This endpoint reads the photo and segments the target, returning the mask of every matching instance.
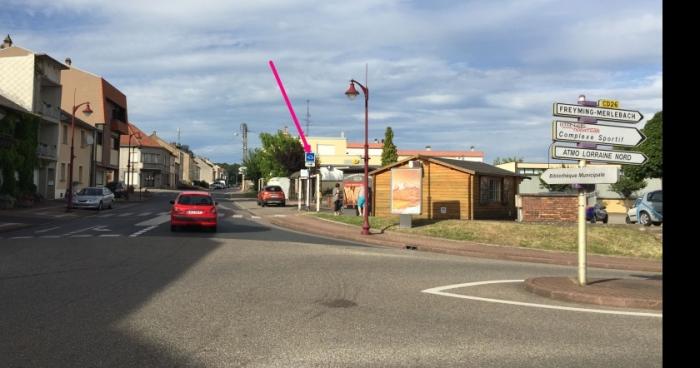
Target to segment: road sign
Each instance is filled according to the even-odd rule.
[[[588,167],[574,168],[550,169],[543,172],[540,177],[546,184],[610,184],[618,182],[619,170],[614,167],[604,167],[586,166]]]
[[[642,153],[625,151],[601,150],[586,149],[574,147],[560,146],[553,146],[552,153],[552,158],[560,159],[583,160],[617,163],[631,165],[643,165],[647,160],[647,156]]]
[[[637,129],[632,127],[620,127],[595,124],[588,124],[564,121],[553,121],[552,139],[558,141],[585,142],[632,147],[636,146],[647,138]]]
[[[572,104],[567,104],[555,102],[553,106],[553,115],[567,117],[588,117],[600,120],[629,123],[637,123],[643,119],[643,115],[638,111],[597,107]]]
[[[617,109],[619,109],[620,103],[619,105],[619,101],[615,100],[605,99],[599,99],[597,103],[599,107]]]
[[[314,167],[315,165],[315,153],[313,152],[306,152],[305,155],[305,166],[308,167]]]

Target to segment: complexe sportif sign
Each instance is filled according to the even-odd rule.
[[[596,167],[586,166],[588,167],[576,168],[571,168],[549,169],[543,172],[540,177],[546,184],[610,184],[618,182],[619,170],[614,167]]]
[[[585,117],[608,121],[630,123],[637,123],[643,119],[643,115],[638,111],[587,106],[581,105],[560,103],[555,102],[553,106],[553,115],[567,117]]]
[[[647,138],[637,129],[632,127],[623,127],[609,126],[597,124],[587,124],[575,122],[563,121],[553,121],[552,139],[558,141],[585,142],[600,144],[634,147]]]
[[[552,157],[559,159],[584,160],[618,163],[632,165],[643,165],[647,160],[647,156],[642,153],[623,151],[602,150],[586,149],[573,147],[559,146],[553,146],[552,151]]]

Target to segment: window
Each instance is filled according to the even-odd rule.
[[[115,150],[119,150],[119,139],[115,137],[111,137],[112,139],[112,148]]]
[[[480,179],[480,201],[482,204],[487,203],[500,202],[502,197],[501,194],[502,183],[502,179],[500,178],[482,176]]]
[[[60,176],[60,181],[63,182],[67,179],[65,179],[66,173],[66,165],[65,163],[61,163]]]
[[[63,125],[62,130],[63,134],[62,135],[62,142],[63,144],[67,144],[68,129],[67,125]]]
[[[161,163],[159,154],[149,153],[142,153],[142,162],[145,163],[151,163],[156,164]]]
[[[79,166],[78,178],[78,182],[82,183],[83,181],[83,165]]]
[[[102,145],[103,141],[103,133],[100,131],[98,131],[96,137],[96,144],[101,145]]]
[[[80,139],[81,144],[81,147],[85,147],[87,144],[85,132],[86,131],[82,129],[81,128],[80,133],[81,141]]]

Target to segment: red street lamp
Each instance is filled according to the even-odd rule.
[[[74,93],[74,105],[72,110],[71,125],[71,148],[70,153],[69,174],[68,197],[68,202],[66,211],[70,211],[72,207],[73,191],[73,175],[74,157],[75,159],[74,150],[74,136],[75,114],[79,107],[86,105],[86,106],[83,112],[86,116],[90,116],[93,112],[90,108],[89,101],[85,102],[75,105],[75,90]]]
[[[371,235],[367,209],[369,204],[368,168],[368,162],[369,158],[368,151],[368,97],[369,93],[368,88],[364,86],[360,83],[352,79],[349,87],[345,94],[350,100],[354,100],[360,93],[355,89],[355,83],[362,89],[365,99],[365,131],[364,154],[364,174],[363,183],[365,200],[365,204],[363,210],[363,221],[361,235]]]

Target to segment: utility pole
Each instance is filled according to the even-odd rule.
[[[242,141],[243,161],[247,160],[248,158],[247,136],[248,132],[248,128],[246,123],[241,123],[240,127],[241,131]]]

